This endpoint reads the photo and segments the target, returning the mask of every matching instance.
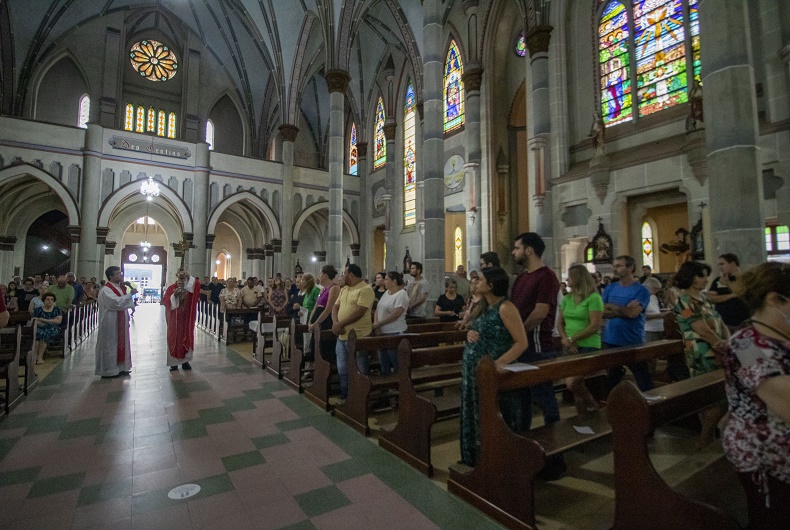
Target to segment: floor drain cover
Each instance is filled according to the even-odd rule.
[[[187,484],[176,487],[169,491],[168,496],[171,499],[177,500],[184,499],[191,497],[199,493],[200,489],[201,489],[199,485],[195,484]]]

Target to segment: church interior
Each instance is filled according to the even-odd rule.
[[[430,285],[439,286],[460,267],[477,271],[482,253],[496,251],[507,271],[518,272],[511,251],[519,233],[536,232],[546,244],[543,261],[562,278],[573,263],[609,276],[614,256],[629,255],[665,280],[690,258],[714,265],[724,252],[738,255],[743,268],[769,261],[790,262],[790,3],[780,0],[110,0],[0,0],[0,282],[46,274],[103,278],[106,267],[119,265],[139,284],[156,290],[172,282],[180,261],[194,276],[227,279],[294,277],[297,269],[317,275],[323,265],[358,264],[365,279],[418,260]],[[16,410],[0,421],[0,526],[12,528],[143,527],[368,528],[481,528],[518,525],[485,515],[447,490],[448,470],[458,458],[454,433],[441,443],[433,481],[337,421],[251,361],[248,344],[228,345],[197,328],[195,372],[170,376],[161,366],[163,325],[158,306],[150,305],[132,325],[135,371],[131,380],[95,381],[90,337],[59,362]],[[604,439],[569,454],[570,477],[537,485],[537,518],[540,528],[611,528],[615,510],[611,444]],[[699,482],[689,470],[723,467],[721,447],[699,451],[673,427],[656,433],[653,462],[667,481],[692,495]],[[718,499],[704,497],[744,524],[744,500],[722,485]],[[203,486],[197,500],[168,502],[167,491],[188,482]]]

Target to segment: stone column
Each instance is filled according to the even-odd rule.
[[[403,226],[402,214],[403,194],[399,173],[400,165],[396,163],[399,158],[396,153],[395,144],[397,127],[395,119],[388,118],[384,126],[384,131],[386,142],[385,185],[387,193],[390,197],[388,212],[389,219],[387,224],[390,231],[399,234],[402,232]],[[396,245],[392,245],[387,251],[396,250]]]
[[[206,245],[208,216],[210,158],[208,144],[200,141],[196,146],[195,158],[196,162],[193,192],[193,206],[192,210],[193,226],[192,248],[188,252],[189,271],[192,275],[200,277],[212,274],[206,261],[207,249]]]
[[[372,227],[370,220],[372,205],[372,197],[370,193],[367,175],[367,150],[368,146],[367,142],[357,142],[358,161],[357,168],[357,174],[360,180],[360,197],[359,220],[358,218],[360,237],[360,251],[359,264],[364,274],[365,272],[370,276],[376,274],[368,269],[373,262],[373,247],[372,243],[373,235]]]
[[[431,287],[429,295],[430,308],[443,291],[445,262],[444,242],[445,232],[443,163],[444,151],[443,114],[443,96],[444,34],[442,25],[443,5],[442,0],[425,0],[423,6],[424,17],[423,40],[424,120],[423,135],[422,174],[424,178],[423,199],[425,238],[423,263],[425,276]]]
[[[0,236],[0,277],[7,279],[12,278],[13,274],[13,264],[14,248],[17,241],[17,236]]]
[[[343,255],[343,186],[344,164],[344,116],[345,94],[351,78],[347,71],[334,69],[326,72],[326,79],[330,96],[329,147],[329,218],[327,245],[327,262],[340,270],[345,262]]]
[[[98,215],[101,202],[100,194],[101,174],[101,155],[103,147],[103,129],[100,125],[88,124],[85,140],[80,207],[81,213],[81,243],[79,251],[79,260],[76,265],[75,273],[79,276],[93,276],[100,277],[104,258],[99,253],[97,238]]]
[[[202,86],[200,73],[201,55],[199,51],[193,49],[189,49],[186,62],[186,71],[182,75],[186,74],[188,82],[184,85],[186,94],[184,105],[184,118],[183,122],[184,140],[188,142],[203,142],[206,140],[205,133],[205,122],[202,128],[200,127],[201,122],[198,116],[201,91]]]
[[[765,262],[763,189],[758,146],[758,120],[754,74],[751,55],[750,30],[746,0],[701,0],[700,5],[700,24],[703,29],[701,45],[704,51],[703,80],[705,103],[705,119],[709,182],[711,227],[714,255],[733,253],[739,256],[743,267]]]
[[[116,120],[118,105],[117,101],[118,95],[118,82],[121,77],[119,70],[119,60],[126,55],[121,52],[120,37],[120,30],[108,27],[105,34],[104,59],[102,63],[104,67],[102,82],[102,93],[98,104],[99,112],[98,120],[94,115],[92,121],[106,128],[117,128],[119,124]],[[92,105],[92,112],[96,107]]]
[[[294,168],[294,144],[299,130],[295,125],[285,124],[278,127],[283,138],[282,157],[282,193],[280,217],[281,237],[281,244],[282,248],[279,266],[284,279],[286,272],[292,269],[293,214],[293,190]]]
[[[530,60],[532,85],[531,89],[530,120],[532,124],[531,137],[528,142],[530,150],[529,173],[529,183],[531,196],[530,221],[530,229],[540,235],[547,245],[543,257],[548,266],[553,266],[554,256],[551,210],[550,182],[549,144],[551,129],[548,52],[552,27],[543,25],[534,27],[527,32],[526,37]]]
[[[467,207],[467,258],[465,268],[470,271],[470,264],[475,267],[479,264],[479,260],[482,250],[481,172],[480,99],[480,91],[483,69],[477,64],[468,64],[463,76],[463,80],[466,93],[466,119],[467,161],[465,169],[468,202]]]

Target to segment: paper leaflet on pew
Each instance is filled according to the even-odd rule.
[[[540,368],[537,366],[525,363],[512,363],[503,367],[503,369],[508,371],[515,372],[520,372],[532,370],[537,370]]]
[[[645,394],[643,393],[642,395],[645,400],[645,401],[650,402],[658,401],[666,398],[664,396],[656,395]]]

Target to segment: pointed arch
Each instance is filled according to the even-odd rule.
[[[76,199],[62,182],[47,172],[35,166],[25,163],[17,165],[10,166],[0,170],[0,186],[19,180],[27,181],[32,177],[42,182],[54,191],[65,207],[69,220],[69,225],[80,225],[81,220],[79,210]]]
[[[451,39],[445,60],[444,77],[444,132],[447,133],[461,128],[464,124],[464,110],[465,98],[464,87],[462,79],[463,71],[463,60],[458,46],[455,39]]]
[[[380,95],[377,102],[374,130],[374,170],[384,166],[386,162],[386,140],[384,132],[384,127],[386,116],[383,98]]]
[[[232,205],[241,201],[247,201],[254,206],[262,215],[266,222],[269,233],[271,239],[281,239],[281,229],[273,210],[260,197],[249,191],[242,191],[227,196],[216,206],[209,216],[207,229],[207,233],[212,234],[215,230],[221,215]]]
[[[303,225],[315,212],[329,209],[329,201],[322,201],[313,204],[302,210],[294,223],[293,232],[293,240],[298,240],[299,234]],[[349,244],[359,244],[359,234],[358,227],[349,213],[343,208],[343,223],[353,239]]]
[[[99,210],[98,227],[109,227],[117,215],[129,205],[141,199],[140,188],[142,180],[133,180],[113,192],[104,202]],[[156,202],[160,201],[167,206],[166,210],[178,222],[183,233],[193,233],[193,219],[188,207],[177,193],[167,186],[160,186],[160,195]]]
[[[77,126],[86,130],[88,122],[90,118],[90,98],[87,93],[83,94],[79,101],[78,108],[78,119]]]

